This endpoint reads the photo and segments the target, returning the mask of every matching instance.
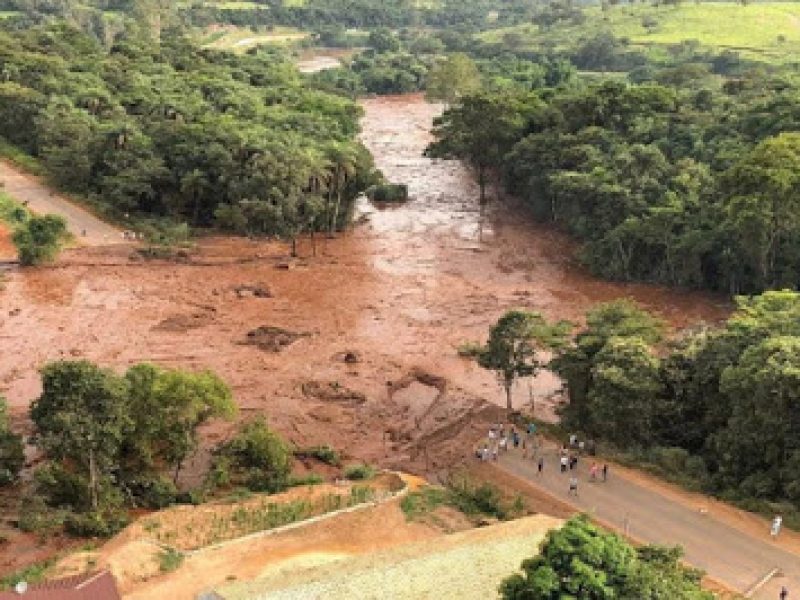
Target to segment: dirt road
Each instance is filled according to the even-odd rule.
[[[27,204],[28,208],[36,213],[43,214],[52,213],[62,215],[67,221],[69,230],[81,245],[98,246],[123,242],[121,231],[99,219],[86,210],[78,206],[49,188],[36,178],[25,173],[7,161],[0,160],[0,185],[4,191],[20,203]]]
[[[536,461],[522,459],[521,454],[513,450],[499,458],[499,466],[559,499],[642,542],[683,546],[687,562],[706,571],[709,576],[742,593],[746,592],[775,567],[783,572],[751,597],[759,599],[776,599],[782,584],[794,594],[800,594],[800,556],[796,553],[798,538],[790,532],[783,532],[777,542],[770,539],[768,522],[700,495],[685,493],[665,484],[656,482],[652,486],[649,478],[612,466],[608,482],[591,482],[589,472],[591,463],[587,457],[578,466],[578,497],[568,496],[569,474],[560,474],[556,449],[546,449],[544,474],[540,477],[536,472]]]

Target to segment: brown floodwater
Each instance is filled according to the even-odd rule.
[[[287,266],[285,244],[226,238],[201,239],[187,264],[136,260],[129,247],[70,249],[55,266],[8,273],[0,297],[0,388],[20,420],[39,391],[38,368],[51,360],[86,358],[120,370],[140,360],[190,368],[212,368],[231,384],[244,417],[261,411],[295,443],[330,443],[360,457],[377,457],[386,453],[385,429],[428,431],[476,410],[481,399],[504,406],[504,397],[493,376],[458,355],[456,349],[463,342],[484,340],[491,324],[509,308],[538,310],[548,318],[578,320],[593,303],[629,296],[678,327],[725,318],[730,304],[719,296],[655,286],[609,283],[593,277],[574,262],[574,243],[556,231],[531,222],[521,212],[495,201],[482,214],[473,177],[460,163],[423,158],[431,121],[441,109],[414,95],[364,100],[363,140],[390,181],[408,183],[411,199],[401,206],[377,207],[364,200],[359,203],[356,225],[336,239],[318,241],[317,257],[307,239],[300,245],[303,258]],[[278,353],[247,343],[247,333],[261,326],[279,327],[302,335]],[[514,390],[517,405],[551,394],[558,383],[545,373],[530,387],[527,381]],[[447,394],[422,390],[432,375],[446,382]],[[271,298],[256,297],[240,286],[260,286],[270,290]],[[408,432],[394,435],[397,455],[403,454]],[[395,394],[399,383],[413,385],[412,392]],[[225,428],[211,431],[210,438],[222,436]],[[356,362],[342,359],[350,351]]]

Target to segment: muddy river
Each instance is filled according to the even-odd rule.
[[[330,443],[360,457],[392,462],[415,456],[414,440],[441,441],[469,423],[484,399],[503,406],[503,395],[493,376],[456,354],[459,343],[484,340],[490,325],[506,310],[517,307],[540,311],[547,317],[578,320],[590,305],[622,296],[632,297],[678,326],[724,317],[728,308],[723,298],[645,285],[621,285],[596,280],[573,262],[573,245],[565,237],[495,202],[481,215],[476,187],[469,173],[457,163],[422,158],[431,122],[438,110],[417,95],[364,100],[363,139],[390,180],[408,183],[412,199],[404,205],[385,209],[361,202],[357,224],[340,238],[320,243],[315,257],[308,242],[301,243],[301,260],[289,264],[283,244],[221,238],[200,240],[188,263],[143,262],[126,247],[71,249],[56,266],[7,274],[0,296],[0,388],[19,420],[39,390],[38,370],[47,360],[86,358],[119,369],[142,360],[173,366],[214,369],[232,385],[244,416],[264,411],[276,427],[298,444]],[[542,374],[531,387],[527,382],[514,391],[517,405],[549,395],[557,385],[553,378]],[[227,426],[208,430],[210,440],[225,435]],[[287,334],[266,330],[247,336],[260,327],[282,328]],[[252,294],[258,286],[269,293]]]

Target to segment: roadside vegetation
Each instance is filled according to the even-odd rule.
[[[15,201],[6,194],[0,192],[0,220],[7,224],[12,230],[12,241],[16,247],[21,265],[26,266],[32,266],[52,261],[66,242],[70,239],[65,220],[59,215],[49,215],[39,216],[31,214],[26,208]]]
[[[487,517],[492,519],[507,520],[522,516],[526,511],[523,499],[519,496],[512,499],[505,497],[498,488],[487,482],[477,482],[459,473],[448,477],[443,486],[428,485],[409,493],[401,499],[400,507],[409,521],[424,521],[428,519],[435,523],[437,520],[434,514],[438,507],[447,506],[461,512],[476,524],[483,523]]]
[[[546,362],[536,353],[534,332],[542,327],[518,332],[506,342],[516,352],[497,354],[498,381],[505,386],[506,374],[523,377],[547,367],[565,382],[565,400],[559,411],[562,431],[574,432],[599,444],[599,450],[697,491],[702,491],[758,512],[783,515],[788,525],[800,527],[800,428],[797,421],[797,374],[800,370],[800,293],[786,290],[737,299],[737,309],[725,323],[688,330],[667,338],[664,323],[626,299],[598,305],[586,313],[585,324],[557,346],[550,346],[552,358]],[[501,318],[494,330],[520,315],[516,310]],[[480,361],[487,351],[481,346],[476,352]]]
[[[569,520],[562,528],[551,531],[542,543],[540,553],[522,562],[522,574],[511,575],[500,585],[500,595],[505,600],[576,598],[615,598],[635,600],[646,598],[669,598],[673,600],[712,600],[715,595],[700,588],[702,572],[683,566],[680,561],[682,554],[681,549],[647,545],[635,548],[617,535],[605,532],[592,524],[585,515]]]
[[[566,382],[570,400],[562,411],[563,425],[624,451],[631,461],[650,464],[655,472],[753,510],[783,515],[791,526],[800,526],[800,495],[798,487],[800,460],[796,404],[797,384],[796,375],[800,367],[800,294],[792,291],[773,291],[751,298],[739,298],[736,311],[723,325],[689,331],[675,339],[662,342],[660,322],[633,305],[621,302],[598,306],[587,315],[587,327],[578,332],[573,345],[559,355],[551,366]]]

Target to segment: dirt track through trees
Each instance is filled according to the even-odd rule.
[[[51,213],[60,215],[66,219],[69,230],[80,245],[97,246],[123,242],[121,231],[99,219],[85,209],[75,204],[45,185],[36,178],[27,174],[7,161],[0,160],[0,189],[17,201],[27,205],[29,209],[38,214],[46,214]]]

